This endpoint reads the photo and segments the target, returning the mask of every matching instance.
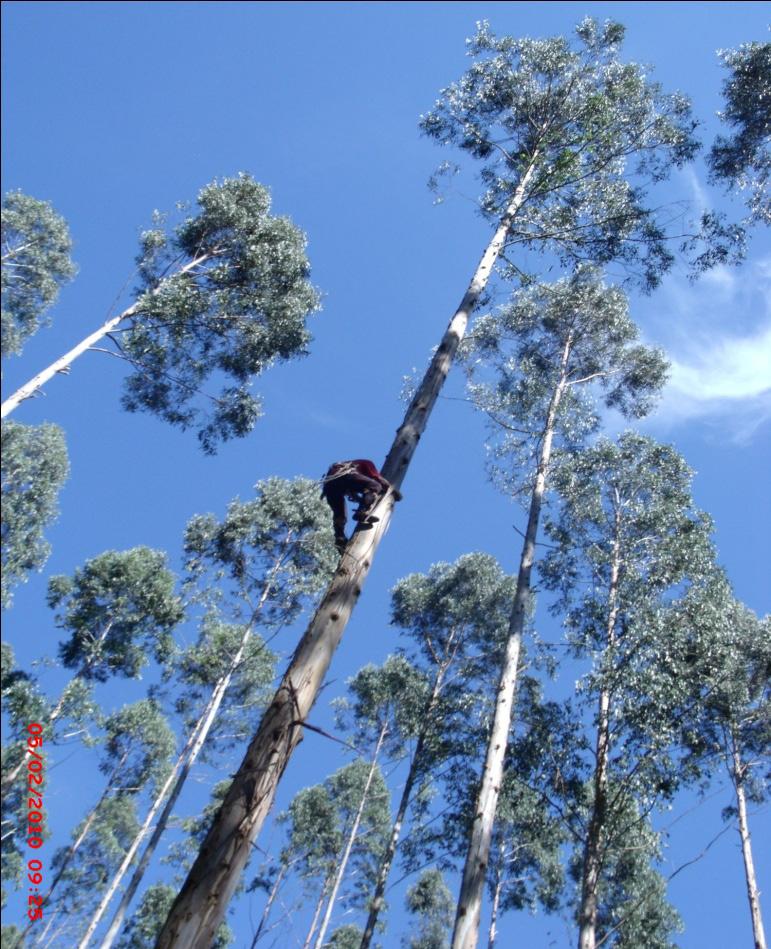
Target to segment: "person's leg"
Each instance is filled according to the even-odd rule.
[[[345,499],[345,492],[339,489],[336,482],[332,482],[325,487],[323,494],[329,505],[332,510],[333,518],[333,527],[335,538],[335,543],[341,554],[347,543],[347,538],[345,533],[345,529],[347,518]]]

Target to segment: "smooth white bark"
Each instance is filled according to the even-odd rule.
[[[58,373],[66,373],[76,359],[109,333],[117,329],[120,324],[136,314],[138,310],[138,304],[134,304],[118,315],[108,320],[62,356],[29,380],[4,401],[0,409],[0,418],[5,418],[23,401],[34,395],[41,387]],[[185,273],[209,259],[213,254],[207,254],[195,259],[179,269],[178,274]],[[156,288],[152,294],[158,293]]]
[[[383,723],[375,749],[360,803],[357,810],[335,877],[325,913],[316,940],[314,949],[321,949],[330,920],[339,889],[345,874],[348,862],[358,831],[367,801],[370,787],[376,771],[379,754],[388,729],[387,723]]]
[[[561,373],[549,404],[520,562],[515,596],[509,623],[509,632],[498,685],[495,710],[477,797],[457,907],[452,944],[452,949],[475,949],[478,941],[482,902],[488,865],[492,833],[503,774],[503,768],[515,697],[522,640],[529,604],[532,567],[534,563],[536,540],[551,453],[556,415],[567,384],[567,368],[572,342],[570,337],[565,345],[561,359]]]
[[[738,828],[741,841],[747,891],[752,923],[754,949],[767,949],[767,946],[760,903],[760,896],[754,864],[747,814],[746,799],[743,782],[744,768],[739,751],[734,740],[733,755],[733,777],[737,800]]]

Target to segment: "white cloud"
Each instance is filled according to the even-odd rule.
[[[771,418],[771,257],[766,257],[736,271],[718,267],[693,286],[673,277],[665,283],[659,305],[651,308],[643,318],[646,340],[664,348],[671,363],[670,377],[659,406],[646,423],[647,428],[666,430],[694,422],[703,423],[723,440],[746,444],[760,427]]]

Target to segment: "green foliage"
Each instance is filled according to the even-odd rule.
[[[668,901],[666,881],[655,867],[661,858],[660,839],[633,801],[622,797],[623,807],[606,847],[598,890],[597,943],[618,949],[676,949],[674,935],[684,929],[678,913]],[[574,860],[571,867],[574,877],[580,881],[580,861]]]
[[[106,681],[110,674],[136,678],[148,660],[148,651],[158,663],[166,663],[173,649],[171,631],[183,618],[182,606],[174,591],[174,575],[167,569],[165,554],[145,547],[138,547],[125,552],[109,551],[90,560],[71,577],[60,575],[49,580],[48,605],[57,610],[56,623],[70,634],[70,639],[60,644],[60,657],[67,668],[78,668],[78,675],[86,680]]]
[[[221,588],[216,602],[226,601],[230,619],[250,618],[264,596],[264,602],[260,610],[260,624],[266,627],[277,627],[294,620],[309,598],[324,587],[337,563],[328,508],[321,498],[317,482],[301,478],[291,481],[272,477],[255,485],[258,497],[253,501],[233,501],[221,523],[211,514],[195,516],[188,524],[185,535],[185,548],[188,583],[204,593]],[[222,583],[228,577],[232,584]]]
[[[454,145],[482,162],[481,177],[487,190],[481,202],[484,213],[497,221],[505,211],[530,164],[535,171],[525,191],[525,201],[510,227],[510,244],[553,250],[565,264],[591,260],[599,265],[618,260],[647,291],[653,289],[673,262],[664,225],[657,212],[646,206],[646,188],[693,158],[698,146],[692,135],[695,125],[687,99],[679,94],[664,95],[659,85],[648,80],[644,68],[618,59],[625,29],[613,21],[600,25],[588,17],[578,25],[575,45],[563,37],[540,40],[496,37],[483,22],[466,50],[475,61],[461,79],[443,90],[433,110],[422,118],[422,130],[443,145]]]
[[[486,675],[504,643],[508,624],[508,612],[514,588],[514,581],[504,573],[494,558],[486,554],[477,553],[461,556],[454,564],[440,563],[433,565],[427,574],[412,574],[398,582],[392,592],[392,622],[408,634],[416,643],[418,654],[429,667],[450,656],[461,665],[461,677],[465,679]]]
[[[278,823],[287,825],[287,844],[281,852],[280,861],[286,866],[293,866],[296,874],[306,885],[321,874],[325,879],[336,862],[336,858],[342,847],[342,836],[338,823],[334,803],[328,788],[323,785],[316,785],[302,790],[294,797],[287,811],[278,817]]]
[[[767,193],[771,169],[771,42],[742,44],[738,49],[721,51],[720,56],[729,73],[723,85],[726,108],[719,116],[734,131],[730,138],[722,135],[717,137],[708,157],[711,179],[739,191],[749,191],[747,198],[749,222],[771,224],[771,196]]]
[[[220,708],[207,736],[203,757],[212,756],[220,757],[223,751],[242,741],[252,731],[272,692],[276,657],[267,647],[263,638],[253,631],[248,634],[243,626],[223,623],[210,613],[203,620],[198,641],[180,653],[166,675],[181,687],[175,703],[175,711],[184,717],[189,729],[194,727],[215,686],[227,676],[229,680]]]
[[[367,794],[356,838],[352,848],[343,885],[347,889],[340,898],[343,906],[361,908],[366,906],[373,887],[381,859],[391,827],[390,794],[381,770],[377,765]],[[362,759],[358,759],[338,770],[325,781],[335,808],[343,846],[347,839],[362,801],[372,762]],[[335,859],[332,870],[336,870],[339,860]]]
[[[245,173],[236,177],[213,181],[198,193],[198,213],[188,217],[172,230],[159,227],[144,233],[138,261],[141,281],[130,326],[121,342],[121,351],[136,367],[126,381],[122,405],[130,411],[147,410],[184,429],[196,426],[203,451],[214,454],[220,441],[248,434],[260,413],[259,402],[248,392],[253,378],[275,363],[305,354],[310,337],[304,322],[319,307],[319,296],[308,280],[309,266],[305,251],[305,237],[288,218],[271,216],[269,192]],[[216,398],[201,393],[208,381],[225,382]]]
[[[127,923],[119,940],[116,944],[116,949],[153,949],[176,896],[176,888],[159,882],[151,886],[146,890],[139,905]],[[212,943],[211,949],[226,949],[233,941],[233,935],[227,924],[222,923],[219,928]]]
[[[719,570],[673,605],[669,622],[678,632],[679,659],[693,690],[692,708],[680,723],[682,731],[681,741],[689,756],[690,764],[709,775],[724,764],[737,790],[740,785],[749,799],[759,805],[768,799],[771,783],[768,749],[771,742],[771,617],[760,618],[736,599],[726,578]],[[724,816],[734,818],[734,808],[729,808]]]
[[[333,932],[328,941],[324,943],[324,949],[359,949],[361,942],[363,931],[360,927],[354,924],[348,924],[338,928]]]
[[[642,828],[643,818],[698,776],[679,749],[681,722],[693,711],[693,692],[682,632],[672,621],[680,601],[715,573],[710,520],[693,506],[690,470],[674,449],[629,431],[614,443],[604,439],[562,464],[553,476],[560,497],[559,509],[546,524],[553,546],[540,568],[543,584],[561,594],[555,610],[564,611],[568,639],[576,657],[590,661],[590,669],[578,683],[579,703],[591,717],[598,747],[584,754],[585,766],[574,762],[562,798],[574,839],[583,842],[575,873],[584,880],[579,919],[589,926],[593,899],[598,899],[597,926],[613,921],[611,945],[669,947],[676,918],[664,900],[664,885],[649,865],[655,855],[651,836]]]
[[[381,667],[369,663],[347,682],[349,697],[335,701],[338,727],[346,729],[356,747],[374,746],[384,724],[388,728],[384,744],[385,753],[392,757],[401,757],[408,742],[418,736],[422,728],[430,695],[430,684],[425,674],[401,656],[389,656]]]
[[[121,793],[135,793],[141,790],[149,783],[157,790],[167,775],[169,767],[169,759],[175,751],[176,741],[173,733],[160,709],[153,700],[142,700],[126,706],[109,716],[105,722],[104,760],[100,763],[100,770],[108,775],[118,766]]]
[[[479,318],[463,348],[471,398],[491,419],[491,454],[495,479],[510,493],[530,487],[543,434],[557,390],[564,387],[553,422],[557,445],[573,450],[583,444],[598,425],[597,402],[637,419],[648,413],[666,378],[667,364],[661,351],[639,344],[639,331],[629,315],[627,298],[620,289],[605,285],[594,267],[581,266],[569,277],[550,285],[538,284],[515,292],[509,303],[496,312]]]
[[[453,923],[455,908],[453,896],[445,883],[441,872],[436,869],[427,869],[407,892],[405,902],[408,912],[417,919],[413,925],[413,934],[402,939],[402,945],[407,949],[446,949],[449,945],[449,934]]]
[[[1,336],[3,356],[20,353],[24,343],[45,322],[44,313],[55,301],[61,286],[74,276],[76,269],[70,258],[72,244],[66,223],[49,202],[39,200],[17,191],[6,194],[2,204],[2,225],[0,239],[2,246],[2,299]]]
[[[12,647],[7,643],[2,643],[1,651],[2,661],[0,683],[2,698],[2,709],[5,720],[3,730],[5,743],[2,748],[2,836],[0,846],[0,861],[3,885],[0,895],[0,905],[4,906],[7,900],[6,884],[20,885],[23,866],[23,856],[26,849],[24,830],[29,808],[26,785],[20,781],[8,782],[10,775],[22,762],[27,745],[27,727],[30,722],[45,722],[46,704],[35,681],[26,673],[16,667]]]
[[[75,928],[79,917],[86,917],[93,909],[93,896],[107,886],[139,828],[136,815],[134,796],[121,794],[105,798],[100,805],[91,829],[82,844],[69,861],[61,877],[54,897],[49,905],[58,908]],[[62,848],[55,854],[51,864],[52,877],[55,877],[67,855],[68,848]],[[73,830],[73,840],[80,834],[82,824]]]
[[[2,605],[9,606],[12,601],[11,587],[26,578],[30,571],[42,567],[51,549],[43,537],[44,528],[58,515],[57,502],[58,494],[69,472],[66,447],[63,433],[58,426],[48,423],[37,426],[29,426],[10,421],[3,421],[2,427]]]

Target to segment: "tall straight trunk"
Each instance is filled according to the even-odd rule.
[[[503,880],[503,874],[505,859],[505,842],[500,843],[498,857],[495,868],[495,882],[490,925],[488,933],[488,949],[494,949],[495,943],[497,936],[497,924]]]
[[[373,513],[380,518],[372,530],[354,532],[328,589],[300,643],[250,746],[160,934],[157,949],[183,946],[187,949],[208,949],[252,851],[252,844],[272,806],[278,783],[302,734],[302,727],[312,707],[370,569],[375,552],[389,524],[393,508],[393,494],[389,491],[380,499]],[[400,487],[455,356],[471,314],[485,288],[534,171],[535,155],[494,235],[406,413],[381,471],[396,489]]]
[[[579,931],[579,949],[595,949],[598,906],[598,888],[602,864],[602,839],[607,816],[608,772],[611,740],[610,731],[610,691],[604,686],[600,692],[598,706],[598,718],[595,755],[594,796],[583,856],[581,898],[578,915]],[[616,639],[615,630],[618,613],[618,587],[620,564],[620,509],[617,505],[615,520],[615,534],[611,568],[608,601],[607,639],[606,660],[611,659]]]
[[[164,832],[177,800],[210,732],[233,677],[240,666],[254,627],[273,586],[278,571],[289,547],[293,532],[289,530],[280,552],[263,586],[259,600],[244,631],[240,645],[226,672],[217,682],[208,701],[170,775],[153,803],[138,833],[132,842],[93,916],[77,949],[85,949],[122,881],[162,805],[167,793],[171,792],[160,814],[154,831],[139,861],[99,949],[109,949],[119,933],[129,905],[148,867],[157,846]]]
[[[744,787],[744,774],[745,770],[736,738],[732,735],[733,743],[732,753],[733,759],[733,771],[732,776],[736,794],[738,817],[738,829],[741,841],[747,891],[753,930],[753,943],[754,949],[767,949],[759,896],[760,896],[755,872],[750,833],[747,818],[746,797]]]
[[[319,917],[323,908],[331,877],[325,879],[324,881],[307,936],[303,945],[303,949],[310,949],[318,922]]]
[[[5,418],[23,401],[31,397],[58,373],[66,373],[71,365],[76,359],[109,333],[117,329],[119,325],[137,313],[139,304],[134,304],[118,315],[108,320],[62,356],[29,380],[4,401],[0,409],[0,418]],[[207,254],[199,257],[180,268],[176,275],[185,273],[209,259],[213,254]],[[157,294],[157,289],[152,291],[152,295]]]
[[[281,865],[271,888],[258,926],[250,945],[250,949],[255,949],[256,946],[266,926],[272,906],[279,889],[280,885],[283,880],[287,867],[286,865]]]
[[[431,696],[422,715],[422,724],[403,789],[400,801],[387,846],[380,865],[366,925],[359,949],[368,949],[374,934],[379,914],[384,904],[384,894],[387,881],[393,861],[416,777],[419,773],[427,735],[432,724],[432,716],[443,682],[447,667],[445,664],[437,671]]]
[[[104,641],[113,625],[113,621],[111,618],[102,628],[95,642],[95,647],[91,655],[82,665],[69,684],[83,678],[96,661],[98,657],[98,648]],[[26,767],[27,759],[32,755],[27,748],[19,763],[2,779],[2,788],[3,794],[13,784],[20,773]],[[66,697],[66,686],[56,704],[48,716],[46,724],[50,727],[60,716],[64,708]]]
[[[477,945],[483,896],[493,828],[503,773],[503,767],[513,710],[522,640],[526,621],[537,534],[552,447],[556,415],[567,385],[568,364],[573,339],[569,335],[561,355],[560,375],[548,407],[535,481],[532,492],[527,527],[521,555],[516,591],[509,622],[508,637],[497,690],[496,705],[477,797],[457,908],[451,949],[473,949]]]
[[[56,887],[73,858],[82,845],[94,823],[101,806],[114,789],[116,780],[128,756],[128,752],[125,752],[113,770],[99,799],[88,815],[76,840],[72,843],[59,866],[56,874],[43,898],[42,907],[47,905]],[[33,928],[35,923],[28,923],[24,931],[23,936]]]
[[[378,759],[388,728],[388,723],[384,722],[377,741],[361,800],[354,819],[335,877],[325,913],[315,944],[314,949],[321,949],[330,920],[339,889],[343,879],[354,843],[356,839],[371,785],[377,766]]]

